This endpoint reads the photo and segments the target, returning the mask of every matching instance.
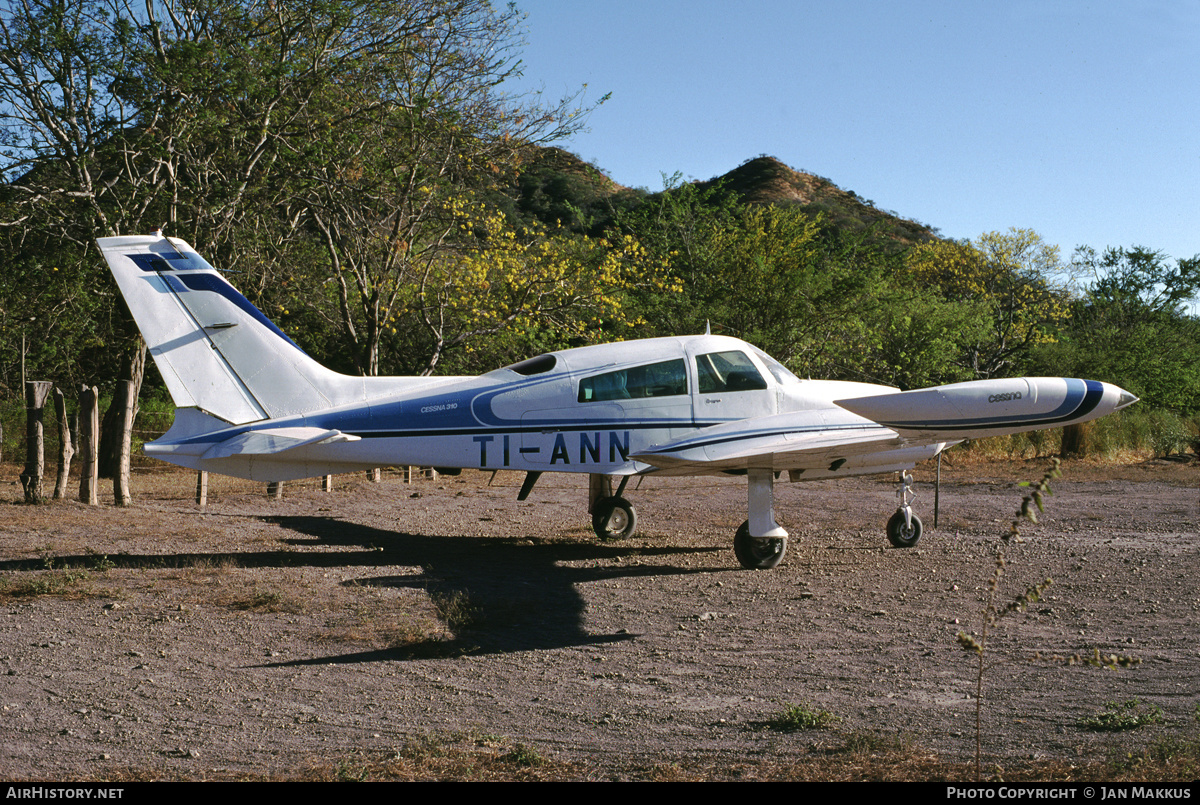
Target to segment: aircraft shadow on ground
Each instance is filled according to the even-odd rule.
[[[645,558],[708,550],[671,548],[649,549],[627,546],[572,542],[543,542],[528,538],[436,536],[387,531],[329,518],[309,517],[282,517],[274,520],[285,528],[311,536],[323,545],[368,546],[372,548],[378,565],[421,566],[420,574],[364,578],[346,583],[384,587],[412,587],[424,589],[437,601],[461,601],[464,623],[456,624],[452,640],[430,640],[374,652],[316,659],[307,662],[353,662],[383,659],[409,659],[546,649],[624,641],[636,636],[626,633],[605,635],[587,633],[583,622],[584,602],[578,585],[609,579],[699,572],[665,565],[613,566],[607,562],[581,567],[577,565],[633,555]]]
[[[299,516],[270,518],[271,522],[306,538],[284,538],[292,546],[341,546],[344,550],[315,552],[291,551],[56,556],[50,560],[53,568],[180,568],[225,563],[240,567],[359,567],[406,566],[422,568],[414,575],[367,576],[344,583],[351,585],[413,587],[426,590],[435,600],[461,602],[463,621],[454,625],[452,639],[430,639],[384,649],[268,664],[275,666],[408,660],[558,648],[619,642],[637,637],[630,633],[593,634],[584,630],[584,603],[578,585],[611,579],[713,572],[730,567],[683,568],[662,564],[614,565],[607,560],[636,556],[645,561],[655,557],[714,552],[714,548],[644,547],[631,545],[546,541],[530,538],[439,536],[387,531],[333,518]],[[45,571],[49,565],[45,559],[0,561],[0,571]]]

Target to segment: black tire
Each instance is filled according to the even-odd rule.
[[[918,541],[922,533],[922,523],[920,519],[915,513],[911,515],[911,528],[906,525],[904,513],[898,510],[889,520],[887,526],[887,536],[892,545],[897,548],[909,548],[914,546]]]
[[[786,538],[755,538],[750,535],[748,520],[739,527],[734,540],[734,552],[741,566],[746,569],[770,569],[776,567],[782,560],[786,552]]]
[[[636,509],[624,498],[616,497],[600,498],[594,505],[592,523],[594,531],[600,540],[613,540],[631,537],[635,533],[637,525],[637,518]]]

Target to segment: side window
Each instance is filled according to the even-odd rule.
[[[581,380],[579,386],[578,401],[582,403],[607,400],[649,398],[687,394],[687,384],[684,360],[678,359],[592,376]]]
[[[704,354],[696,357],[696,362],[700,393],[714,393],[766,389],[767,385],[759,371],[744,353],[737,351]]]

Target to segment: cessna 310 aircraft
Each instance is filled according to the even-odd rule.
[[[711,335],[659,338],[571,349],[545,354],[475,377],[353,377],[320,366],[263,315],[184,241],[155,234],[97,240],[177,407],[174,424],[163,437],[145,446],[145,454],[183,466],[270,483],[398,464],[527,472],[519,499],[525,498],[542,472],[573,472],[622,478],[615,494],[598,492],[605,484],[592,483],[593,527],[600,538],[631,536],[636,526],[636,510],[622,495],[631,476],[743,473],[748,477],[748,518],[734,536],[735,555],[745,568],[774,568],[785,555],[787,532],[774,521],[774,481],[785,470],[792,481],[900,471],[899,508],[887,524],[887,538],[897,547],[912,546],[923,528],[911,505],[909,469],[965,439],[1051,428],[1094,419],[1137,402],[1133,395],[1106,382],[1061,378],[982,380],[905,392],[881,385],[800,379],[765,353],[738,339]]]

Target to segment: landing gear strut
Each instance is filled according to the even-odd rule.
[[[774,474],[772,470],[750,469],[748,473],[748,506],[749,518],[737,531],[734,541],[734,552],[742,567],[748,569],[768,569],[776,567],[786,554],[788,532],[775,522],[773,511],[773,488]]]
[[[912,492],[913,476],[906,471],[901,471],[900,487],[896,493],[901,505],[889,520],[887,526],[887,535],[890,542],[895,548],[906,548],[913,547],[920,538],[922,531],[922,523],[920,519],[912,510],[911,503],[916,495]]]

